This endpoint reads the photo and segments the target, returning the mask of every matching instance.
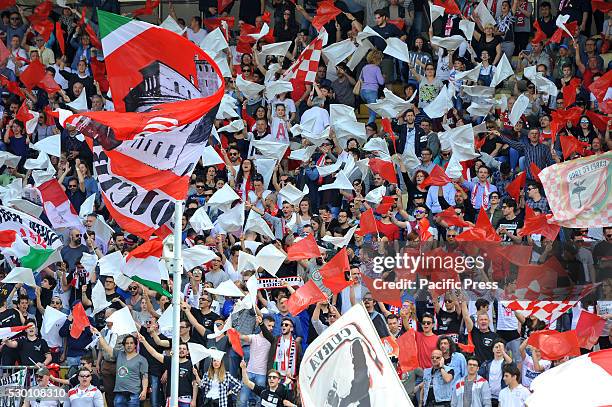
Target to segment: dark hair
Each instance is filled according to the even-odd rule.
[[[432,321],[433,323],[434,319],[434,318],[432,314],[428,312],[426,312],[421,316],[420,320],[422,324],[423,319],[426,318],[430,318]]]
[[[378,15],[382,17],[386,17],[389,18],[389,13],[387,9],[383,8],[382,8],[374,11],[374,15]]]
[[[476,300],[475,305],[476,309],[478,310],[484,307],[489,305],[490,303],[489,301],[483,298],[480,298]]]
[[[543,1],[545,2],[540,3],[540,8],[546,7],[551,8],[551,3],[547,1]]]
[[[43,280],[46,279],[51,287],[51,289],[55,288],[57,284],[57,281],[53,276],[47,275],[43,277]]]
[[[263,321],[275,322],[275,320],[273,316],[269,314],[263,316]]]
[[[466,363],[468,363],[470,361],[474,361],[478,364],[479,368],[481,363],[480,360],[475,356],[469,356],[467,357],[466,358]]]
[[[392,313],[388,315],[387,314],[386,320],[389,321],[391,319],[399,319],[398,315],[397,315],[393,313]]]
[[[511,209],[516,210],[518,206],[516,200],[515,200],[512,198],[507,197],[507,198],[503,200],[503,204],[504,204],[508,207],[513,208]]]
[[[131,338],[133,339],[135,344],[137,343],[137,340],[135,336],[130,334],[129,334],[125,336],[122,341],[122,345],[125,346],[126,342],[127,339]]]
[[[436,348],[440,350],[440,344],[442,340],[447,340],[449,344],[449,352],[451,355],[456,352],[457,352],[457,346],[451,337],[447,335],[442,335],[438,337],[437,341]]]
[[[503,374],[507,373],[512,376],[516,376],[518,382],[520,383],[521,377],[521,373],[517,366],[513,364],[510,364],[503,366]]]
[[[506,346],[506,342],[501,338],[499,337],[493,341],[492,346],[493,347],[498,343],[502,343],[502,345]]]

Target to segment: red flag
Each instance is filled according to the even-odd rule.
[[[394,149],[394,153],[395,151],[397,154],[396,140],[396,136],[394,132],[393,131],[391,122],[389,118],[382,118],[381,120],[381,124],[384,131],[388,134],[392,141]]]
[[[598,10],[606,14],[611,10],[612,10],[612,3],[607,2],[604,0],[591,0],[591,5],[593,12]]]
[[[541,28],[538,20],[536,20],[533,24],[533,26],[535,30],[535,34],[532,40],[532,42],[533,42],[537,43],[546,41],[547,37],[547,35],[543,32]]]
[[[441,212],[436,215],[439,221],[444,221],[448,226],[467,227],[473,226],[470,223],[463,220],[456,214],[454,207],[450,207],[445,210]]]
[[[474,227],[463,232],[456,237],[456,241],[493,241],[498,242],[502,240],[500,236],[496,232],[491,223],[483,206],[481,208],[476,223]]]
[[[378,233],[376,222],[372,207],[366,211],[362,213],[359,219],[359,229],[355,233],[361,236],[371,233]]]
[[[85,23],[84,28],[90,38],[91,45],[95,48],[99,50],[102,50],[102,46],[95,32],[91,26],[90,24],[86,24]]]
[[[580,85],[580,80],[577,78],[573,78],[566,85],[562,87],[563,99],[565,108],[567,108],[574,104],[576,100],[577,90]]]
[[[379,174],[382,178],[386,180],[392,184],[397,184],[397,176],[393,162],[386,161],[378,158],[371,158],[369,161],[370,168],[375,174]]]
[[[581,356],[580,348],[577,336],[575,330],[560,332],[553,330],[543,330],[534,332],[531,334],[528,340],[528,344],[533,346],[541,351],[542,357],[543,359],[552,361],[561,359],[566,356]]]
[[[395,25],[400,31],[403,31],[405,27],[405,20],[401,18],[396,18],[398,19],[392,19],[388,20],[388,23]]]
[[[434,0],[434,5],[442,7],[444,7],[445,11],[447,14],[456,15],[460,15],[461,13],[459,8],[454,0]]]
[[[315,239],[313,234],[309,234],[307,237],[302,239],[288,247],[287,252],[287,259],[291,261],[298,260],[317,258],[321,256],[320,250]]]
[[[58,21],[55,26],[55,31],[57,39],[62,55],[66,55],[65,48],[65,42],[64,33],[60,22]]]
[[[560,230],[560,226],[555,224],[548,223],[549,216],[545,214],[536,215],[532,208],[526,205],[525,210],[524,226],[518,233],[519,236],[524,236],[532,234],[540,234],[551,240],[555,240]]]
[[[101,61],[96,58],[91,58],[90,65],[92,72],[94,78],[98,83],[102,92],[108,92],[109,87],[109,83],[107,77],[105,61]]]
[[[72,324],[70,330],[70,336],[75,339],[79,338],[86,327],[90,326],[90,323],[85,311],[81,302],[78,302],[72,309],[72,313],[73,319]]]
[[[541,184],[541,182],[539,176],[541,169],[533,162],[531,162],[530,165],[530,170],[532,177],[533,175],[534,180]]]
[[[271,15],[269,11],[265,11],[263,15],[260,17],[262,17],[262,21],[268,24],[270,24],[271,20]]]
[[[21,82],[25,85],[27,89],[31,90],[31,89],[39,84],[46,74],[45,68],[43,64],[38,61],[34,61],[21,73],[20,78]]]
[[[493,251],[496,255],[504,259],[513,264],[519,265],[525,265],[530,264],[530,261],[532,253],[532,247],[527,245],[513,245],[515,244],[506,246],[506,245],[496,247]]]
[[[506,191],[513,199],[517,201],[519,200],[519,196],[526,182],[526,172],[524,171],[519,173],[511,183],[506,186]]]
[[[556,272],[543,265],[537,264],[527,264],[519,266],[519,267],[516,285],[518,289],[527,290],[522,297],[527,299],[536,298],[543,292],[553,289],[557,286],[557,278],[558,276]]]
[[[427,178],[421,183],[420,188],[424,188],[428,186],[437,186],[441,187],[444,186],[452,181],[445,172],[443,168],[436,164],[429,174]]]
[[[605,133],[606,127],[607,129],[607,124],[609,119],[605,116],[594,112],[594,111],[590,110],[586,110],[585,114],[591,121],[594,127],[601,131]]]
[[[221,14],[226,8],[232,4],[233,4],[233,0],[218,0],[217,13],[217,14]]]
[[[569,38],[569,35],[563,29],[559,28],[558,28],[553,35],[550,40],[550,42],[559,44],[563,39],[564,38]],[[577,21],[573,21],[565,25],[568,31],[572,33],[576,36],[578,25]]]
[[[40,4],[36,7],[31,15],[27,17],[33,29],[37,32],[47,41],[48,41],[54,28],[53,22],[48,19],[48,17],[53,7],[53,3],[47,0]]]
[[[5,76],[1,75],[0,76],[0,84],[4,87],[11,93],[18,96],[25,97],[25,96],[21,90],[18,83],[8,80]]]
[[[403,291],[402,289],[384,288],[388,285],[375,285],[373,279],[362,274],[362,280],[372,295],[374,300],[382,302],[386,304],[391,305],[397,307],[402,307],[402,302],[401,298]]]
[[[297,315],[306,309],[311,305],[323,301],[327,301],[327,297],[319,288],[314,281],[311,279],[292,294],[287,301],[287,306],[290,314],[295,316]]]
[[[382,214],[386,214],[391,208],[394,205],[395,201],[394,197],[390,196],[384,196],[382,200],[377,206],[375,210],[375,212],[382,215]]]
[[[25,124],[25,123],[34,118],[34,117],[30,112],[25,101],[24,99],[24,101],[18,110],[17,114],[16,114],[15,118]]]
[[[235,19],[236,18],[227,16],[228,17],[222,17],[208,18],[203,21],[205,27],[209,32],[214,30],[216,28],[221,27],[221,21],[225,21],[230,29],[234,28],[235,23]]]
[[[427,241],[433,237],[429,230],[430,225],[429,221],[427,217],[422,217],[417,223],[417,225],[418,229],[417,229],[419,237],[421,242]]]
[[[49,105],[46,105],[43,110],[46,116],[46,120],[45,123],[48,127],[49,126],[55,125],[55,120],[56,116],[58,119],[58,113],[54,113]]]
[[[579,317],[576,327],[576,333],[580,347],[582,348],[591,350],[598,340],[606,324],[606,320],[595,314],[582,310]]]
[[[0,41],[0,62],[3,62],[10,57],[11,53],[9,49],[6,46],[3,41]]]
[[[54,79],[54,77],[49,73],[45,72],[45,74],[42,79],[39,83],[38,86],[49,94],[53,94],[61,90],[61,88]]]
[[[320,31],[323,26],[329,22],[335,19],[342,11],[334,5],[334,2],[330,0],[327,0],[320,2],[317,8],[316,13],[311,23],[316,30]]]
[[[584,156],[585,149],[588,147],[588,143],[582,142],[577,139],[573,136],[567,135],[569,136],[560,136],[560,142],[562,149],[563,154],[563,158],[566,159],[572,155],[573,153],[577,153]]]
[[[346,248],[342,248],[336,255],[319,270],[320,276],[321,274],[323,284],[331,290],[335,295],[345,288],[353,284],[349,274],[350,268]]]
[[[599,103],[602,104],[605,96],[608,90],[612,83],[612,69],[598,79],[593,82],[589,87],[589,89],[593,94]]]
[[[468,332],[468,338],[467,336],[468,343],[466,344],[459,343],[457,344],[461,351],[461,352],[470,354],[474,353],[475,347],[472,337],[472,331]]]
[[[419,367],[417,346],[416,341],[416,334],[413,328],[411,328],[399,337],[397,341],[399,348],[399,366],[402,372],[409,372]]]
[[[143,15],[151,15],[158,7],[160,3],[160,0],[146,0],[145,5],[144,7],[137,9],[132,12],[132,16],[135,17]]]
[[[232,328],[227,331],[227,335],[230,342],[233,350],[242,357],[244,357],[244,352],[241,344],[240,337],[240,333],[234,328]]]
[[[16,0],[0,0],[0,10],[5,10],[15,6],[16,4]]]

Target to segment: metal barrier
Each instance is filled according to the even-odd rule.
[[[37,385],[35,372],[40,368],[37,366],[0,366],[0,390],[7,387],[18,387],[22,389],[28,389]],[[7,395],[5,391],[0,391],[0,407],[21,407],[24,402],[23,398],[11,396]],[[55,369],[50,369],[52,374],[56,371],[59,377],[65,376],[69,369],[69,366],[60,366]]]

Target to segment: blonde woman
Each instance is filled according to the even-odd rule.
[[[383,54],[380,50],[374,49],[367,54],[367,59],[368,64],[363,67],[359,79],[361,82],[361,86],[360,95],[363,101],[367,103],[372,103],[377,100],[378,96],[379,87],[384,85],[385,81],[380,68],[380,64],[383,58]],[[369,109],[369,113],[368,124],[376,121],[376,113]]]
[[[214,358],[209,368],[200,381],[196,368],[193,370],[199,387],[203,389],[202,393],[204,396],[204,407],[220,407],[228,405],[228,395],[232,393],[238,396],[242,386],[241,382],[225,371],[225,367],[221,360]]]

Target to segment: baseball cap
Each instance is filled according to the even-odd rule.
[[[568,48],[569,47],[565,44],[561,44],[559,47],[559,48],[563,48],[567,50]]]

